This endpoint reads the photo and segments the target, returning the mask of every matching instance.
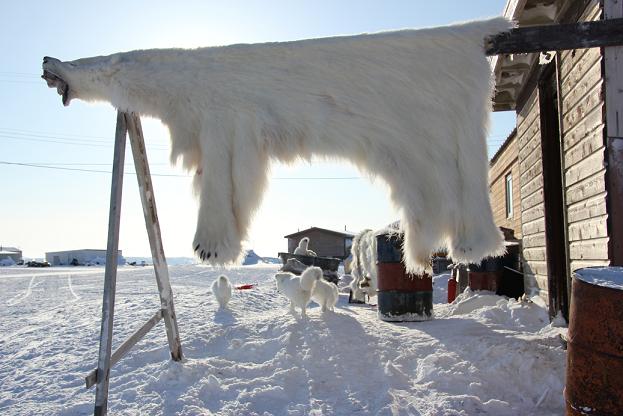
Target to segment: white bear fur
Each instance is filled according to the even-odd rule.
[[[199,200],[199,213],[193,246],[203,259],[219,265],[237,260],[243,252],[241,242],[246,239],[250,223],[265,190],[271,160],[291,162],[316,156],[348,160],[370,175],[381,177],[389,186],[392,201],[400,211],[402,228],[405,233],[404,251],[408,272],[419,272],[427,266],[430,252],[444,245],[455,262],[471,262],[503,251],[502,237],[492,218],[488,192],[486,137],[492,93],[491,67],[483,52],[483,38],[508,29],[512,25],[503,17],[442,27],[298,41],[192,49],[142,50],[65,62],[48,57],[42,67],[69,84],[67,104],[72,99],[110,102],[115,108],[158,118],[169,127],[172,144],[171,160],[196,173],[194,183]]]
[[[318,255],[313,251],[308,249],[309,239],[308,237],[303,237],[299,242],[298,246],[295,249],[293,254],[299,255],[316,256]]]
[[[368,229],[362,231],[355,236],[351,247],[352,259],[352,274],[354,277],[351,283],[351,289],[354,299],[363,300],[363,292],[370,297],[376,296],[378,285],[378,278],[376,262],[377,258],[376,232]]]

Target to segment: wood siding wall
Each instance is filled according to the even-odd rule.
[[[604,131],[605,125],[604,114],[604,84],[602,76],[602,55],[599,47],[575,51],[564,51],[561,55],[560,64],[561,104],[563,117],[562,122],[563,168],[564,172],[567,213],[570,271],[592,265],[605,265],[609,264],[605,176],[606,176],[605,162]],[[593,1],[580,20],[599,20],[602,12],[598,1]]]
[[[313,251],[319,256],[326,257],[337,257],[341,258],[345,256],[344,247],[344,237],[335,234],[323,232],[319,230],[311,230],[311,231],[300,236],[300,237],[288,239],[288,252],[293,253],[295,248],[297,247],[301,238],[305,237],[309,237],[310,240],[308,248]]]
[[[564,175],[566,227],[569,244],[569,271],[592,265],[605,265],[609,264],[605,176],[604,115],[602,64],[602,54],[599,48],[561,52],[559,59],[561,130],[563,156],[561,161]],[[517,137],[520,197],[521,203],[521,224],[526,293],[535,292],[547,300],[548,296],[547,263],[543,189],[543,174],[538,90],[535,88],[523,107],[517,114]],[[602,14],[599,2],[595,0],[587,8],[580,21],[598,20]]]
[[[547,301],[548,297],[547,288],[547,271],[545,237],[545,229],[543,187],[543,173],[540,127],[540,114],[537,89],[536,88],[517,115],[517,137],[519,168],[520,205],[521,209],[522,251],[522,258],[525,290],[529,295],[538,294]]]
[[[510,139],[506,146],[492,163],[489,170],[490,197],[494,218],[496,225],[507,228],[512,229],[516,238],[521,238],[522,234],[521,223],[520,177],[518,156],[517,135]],[[513,194],[512,196],[513,204],[513,213],[511,217],[507,219],[506,210],[506,177],[510,173],[512,177]]]

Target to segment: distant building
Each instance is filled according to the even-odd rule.
[[[52,266],[71,265],[84,265],[105,264],[107,250],[91,249],[80,249],[78,250],[70,250],[54,252],[46,252],[46,259]],[[118,249],[118,264],[125,264],[125,260],[122,255],[122,251]]]
[[[330,230],[317,227],[312,227],[308,229],[284,236],[288,241],[288,252],[293,253],[299,242],[304,237],[308,237],[310,241],[308,248],[313,251],[319,256],[324,257],[332,257],[344,259],[349,256],[354,234],[345,231],[343,232]]]
[[[12,247],[0,246],[0,261],[7,259],[11,259],[14,263],[20,263],[22,260],[22,251],[14,247]]]

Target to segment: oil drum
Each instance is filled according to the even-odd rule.
[[[576,270],[573,275],[569,321],[565,396],[567,415],[623,415],[623,267],[590,267]]]
[[[420,321],[432,319],[432,277],[426,274],[420,275],[407,274],[402,259],[402,235],[395,233],[380,234],[376,236],[377,250],[378,308],[378,315],[381,320],[388,321]]]

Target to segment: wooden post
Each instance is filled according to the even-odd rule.
[[[499,33],[486,38],[484,44],[486,55],[512,54],[575,49],[623,45],[623,18],[614,18],[611,20],[582,22],[566,24],[558,24],[546,26],[522,27]],[[607,2],[613,2],[620,7],[620,0],[607,0]]]
[[[171,356],[174,361],[182,360],[182,352],[174,305],[167,264],[164,252],[155,202],[153,189],[140,119],[135,113],[127,114],[125,116],[129,134],[142,204],[151,250],[163,315]]]
[[[607,175],[606,173],[609,238],[609,257],[611,265],[623,266],[623,47],[604,47],[604,58],[603,69],[605,84],[606,135]],[[623,0],[604,0],[604,17],[605,21],[620,20],[623,16]]]
[[[124,113],[118,112],[115,139],[113,166],[110,204],[106,263],[102,310],[102,316],[97,376],[96,397],[94,415],[105,415],[107,411],[107,406],[111,358],[112,336],[113,328],[117,265],[118,261],[118,247],[124,167],[125,148],[127,127]]]

